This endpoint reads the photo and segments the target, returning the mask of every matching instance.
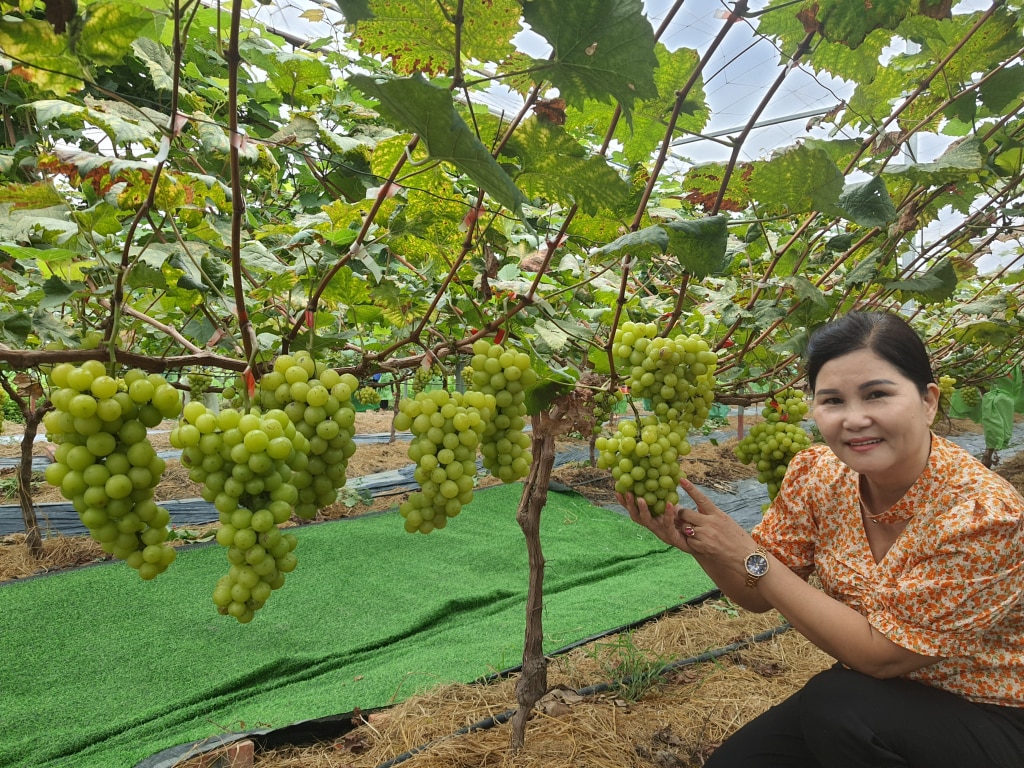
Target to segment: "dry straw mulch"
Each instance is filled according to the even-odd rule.
[[[700,765],[721,741],[740,725],[800,688],[809,677],[832,662],[791,629],[710,662],[677,666],[672,664],[782,626],[777,613],[758,615],[734,610],[728,603],[717,601],[671,613],[628,633],[602,639],[549,660],[549,690],[527,727],[525,748],[518,753],[511,752],[509,716],[516,706],[515,677],[487,684],[441,686],[360,720],[352,730],[327,743],[257,751],[255,765],[261,768],[377,768],[414,753],[400,763],[408,768],[479,768],[483,766],[526,768],[686,768]],[[671,665],[667,674],[656,677],[635,701],[609,685],[619,678],[652,666]],[[196,758],[179,763],[184,768],[198,768],[203,760]],[[500,724],[469,730],[489,718],[498,719]],[[599,692],[581,696],[575,692],[593,688]]]

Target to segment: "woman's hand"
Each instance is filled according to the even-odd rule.
[[[738,523],[725,513],[690,482],[684,479],[680,485],[696,505],[691,509],[676,505],[667,505],[664,514],[653,517],[644,499],[631,495],[617,494],[618,500],[627,510],[634,521],[651,531],[662,541],[694,556],[703,562],[715,563],[721,568],[743,574],[744,560],[757,546],[753,539]]]
[[[645,500],[629,495],[618,495],[619,501],[629,512],[632,519],[650,530],[662,541],[692,555],[721,591],[739,605],[751,611],[762,612],[773,607],[760,590],[750,589],[746,584],[745,558],[757,548],[756,542],[742,527],[687,480],[682,480],[680,484],[696,506],[692,509],[670,504],[661,516],[652,516]]]

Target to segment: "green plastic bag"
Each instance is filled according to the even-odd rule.
[[[997,451],[1006,449],[1009,445],[1012,433],[1014,413],[1014,397],[1008,392],[1001,389],[993,389],[983,395],[981,403],[981,421],[985,440],[986,448]]]
[[[963,401],[960,390],[956,389],[950,399],[948,412],[946,415],[950,418],[958,419],[967,418],[979,424],[981,420],[981,406],[980,401],[969,407]]]

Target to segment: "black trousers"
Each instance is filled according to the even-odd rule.
[[[1022,768],[1024,764],[1024,708],[979,705],[952,693],[904,679],[880,680],[837,665],[813,677],[803,689],[742,727],[711,755],[704,768]]]

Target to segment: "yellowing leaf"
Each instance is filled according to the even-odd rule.
[[[95,3],[88,6],[76,43],[76,50],[80,55],[97,64],[113,65],[122,61],[134,42],[147,26],[153,28],[154,19],[152,14],[133,2],[114,1]]]
[[[35,85],[41,91],[63,96],[82,88],[85,72],[79,59],[69,52],[67,37],[55,34],[51,26],[46,21],[30,19],[19,20],[9,17],[0,19],[0,48],[5,56],[16,63],[11,73]]]

